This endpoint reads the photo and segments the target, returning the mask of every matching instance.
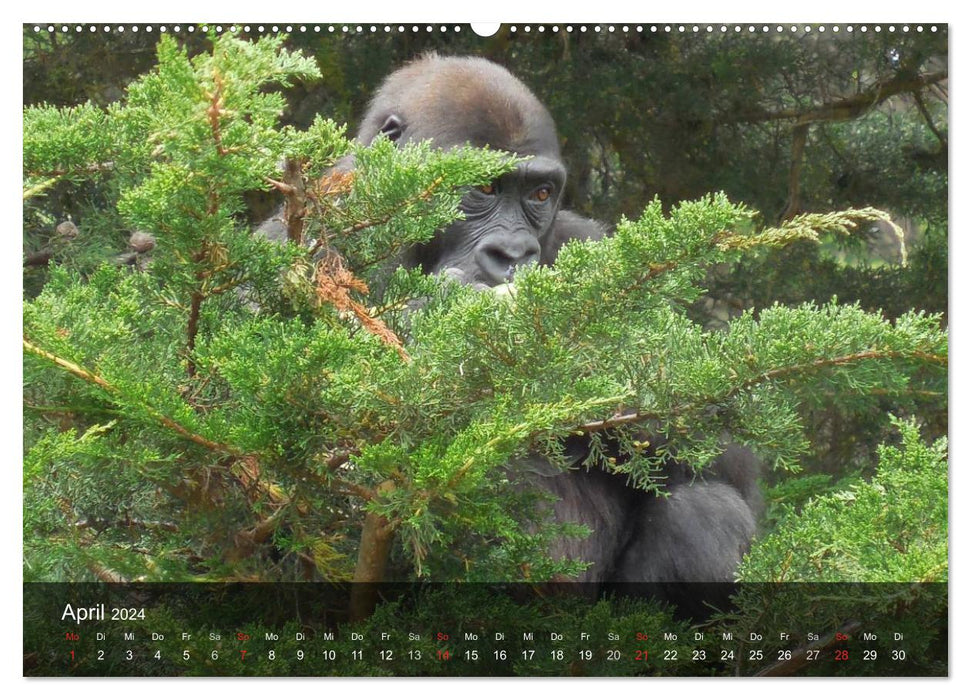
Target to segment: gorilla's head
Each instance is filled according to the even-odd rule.
[[[455,222],[430,242],[411,251],[404,264],[432,273],[447,271],[466,283],[492,286],[509,281],[516,267],[538,261],[556,218],[566,176],[559,149],[555,126],[550,114],[525,85],[503,68],[482,58],[428,55],[389,75],[375,96],[361,124],[357,139],[366,145],[382,134],[399,144],[428,140],[442,149],[466,145],[491,148],[531,157],[509,173],[486,186],[468,191],[460,204],[466,219]]]

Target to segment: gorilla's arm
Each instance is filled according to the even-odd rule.
[[[735,571],[756,533],[758,519],[762,511],[762,498],[758,486],[760,462],[749,449],[735,444],[727,444],[723,453],[698,474],[689,466],[672,459],[666,466],[668,497],[660,498],[644,493],[630,522],[631,533],[611,579],[618,582],[729,582],[734,580]]]
[[[749,549],[763,508],[758,483],[761,463],[748,448],[728,443],[724,452],[700,473],[677,459],[668,459],[660,476],[666,497],[631,487],[626,476],[580,466],[590,449],[586,438],[569,438],[566,443],[567,471],[562,471],[535,453],[510,466],[524,478],[523,485],[544,490],[556,498],[548,516],[556,522],[573,522],[588,526],[592,532],[588,538],[561,538],[551,545],[550,556],[591,562],[591,566],[576,580],[580,582],[631,584],[643,583],[732,582],[740,559]],[[683,605],[676,587],[668,591],[667,597]],[[710,600],[720,600],[722,591],[716,590]],[[685,593],[689,599],[700,589],[689,589]]]
[[[735,488],[720,481],[702,481],[700,477],[697,483],[672,489],[669,497],[644,499],[631,523],[632,535],[619,559],[611,581],[621,583],[664,582],[668,583],[733,582],[738,565],[756,532],[756,515]]]

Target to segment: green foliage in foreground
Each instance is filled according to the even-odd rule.
[[[544,499],[511,487],[508,465],[532,451],[559,462],[561,439],[578,432],[615,440],[620,456],[593,453],[590,466],[626,473],[637,486],[664,492],[656,470],[669,450],[702,469],[729,439],[749,445],[777,469],[795,471],[813,436],[805,434],[805,411],[828,403],[867,412],[891,398],[904,408],[914,392],[944,397],[948,342],[938,317],[911,311],[891,320],[851,305],[778,306],[735,320],[727,333],[708,332],[687,316],[686,307],[700,296],[707,266],[743,256],[752,246],[777,247],[884,216],[869,209],[804,217],[776,229],[752,231],[752,212],[717,194],[664,211],[657,200],[606,241],[567,245],[554,267],[523,269],[512,288],[486,292],[409,272],[389,273],[398,249],[430,238],[454,217],[464,188],[495,179],[516,161],[506,154],[464,149],[442,153],[420,144],[399,150],[383,140],[366,150],[348,143],[341,128],[320,119],[306,132],[274,127],[281,99],[266,86],[315,75],[316,66],[270,37],[253,44],[222,36],[211,53],[191,60],[168,39],[159,44],[159,69],[130,86],[127,101],[102,114],[40,107],[25,109],[25,197],[29,208],[43,209],[44,179],[104,178],[127,228],[152,232],[158,242],[149,263],[130,269],[106,265],[86,275],[54,267],[39,295],[25,303],[25,577],[29,580],[350,580],[360,556],[393,539],[391,576],[445,580],[543,580],[580,571],[584,562],[551,561],[544,553],[551,537],[584,535],[576,526],[523,527],[542,518]],[[271,244],[241,222],[245,191],[280,186],[279,158],[284,157],[305,177],[307,213],[299,244]],[[315,178],[352,150],[357,158],[353,176]],[[77,128],[103,119],[108,141]],[[921,456],[921,466],[944,478],[940,459]],[[666,438],[664,449],[647,450],[646,432]],[[46,147],[40,129],[71,152],[63,155]],[[883,526],[892,537],[901,523],[889,518]],[[364,518],[381,526],[362,536]],[[942,539],[944,519],[927,537]],[[910,567],[880,577],[912,575]]]
[[[947,451],[946,438],[927,446],[922,442],[916,423],[893,420],[903,435],[901,447],[881,446],[876,476],[870,481],[859,480],[847,489],[811,500],[799,513],[792,509],[778,528],[760,540],[743,563],[740,573],[743,579],[785,582],[800,581],[890,582],[899,581],[947,581],[948,564],[947,535],[948,512]]]

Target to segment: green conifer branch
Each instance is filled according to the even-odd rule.
[[[161,425],[185,439],[214,452],[238,457],[244,455],[241,451],[230,445],[214,441],[192,431],[156,409],[141,402],[138,407]],[[24,337],[22,346],[27,352],[47,360],[78,378],[84,381],[97,386],[112,396],[122,396],[122,391],[102,377],[68,360],[42,349]]]
[[[757,386],[781,379],[811,374],[827,368],[851,365],[871,360],[919,360],[926,363],[947,367],[948,357],[920,351],[887,351],[867,351],[830,358],[822,358],[811,362],[773,368],[734,386],[726,393],[701,397],[690,402],[676,406],[662,412],[651,412],[635,411],[597,421],[592,421],[576,427],[573,431],[581,433],[593,433],[627,425],[650,422],[685,413],[725,400]]]

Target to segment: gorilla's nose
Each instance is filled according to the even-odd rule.
[[[494,284],[500,284],[510,281],[516,268],[525,265],[539,261],[540,249],[539,242],[531,235],[525,235],[490,241],[480,246],[476,254],[476,261],[485,276]]]

